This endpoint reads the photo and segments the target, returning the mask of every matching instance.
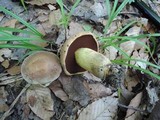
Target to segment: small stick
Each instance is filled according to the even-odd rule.
[[[127,106],[122,104],[118,104],[119,107],[124,107],[122,108],[130,109],[141,112],[146,113],[145,111],[138,108],[134,108],[133,106]]]
[[[4,119],[10,115],[10,112],[17,102],[22,94],[27,90],[30,85],[31,84],[27,84],[22,90],[13,102],[10,106],[10,107],[3,115],[0,119],[1,120],[6,120]]]

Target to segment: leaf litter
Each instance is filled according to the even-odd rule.
[[[141,109],[141,105],[150,105],[146,109],[148,116],[151,112],[151,117],[156,116],[154,112],[158,104],[158,93],[157,86],[152,87],[152,83],[144,81],[145,74],[134,71],[130,74],[128,74],[129,69],[127,67],[124,71],[120,69],[121,73],[117,73],[108,77],[109,83],[106,79],[105,82],[91,74],[86,72],[83,76],[76,75],[74,76],[67,76],[63,74],[47,88],[43,87],[24,87],[20,93],[15,88],[15,91],[7,93],[9,86],[16,87],[15,84],[22,83],[26,85],[20,75],[20,64],[17,65],[18,61],[26,52],[26,50],[20,49],[10,49],[0,49],[0,61],[1,65],[5,70],[2,78],[0,77],[0,99],[0,117],[2,120],[6,118],[13,119],[17,119],[18,117],[15,113],[17,110],[22,111],[17,113],[20,119],[26,118],[27,119],[60,119],[69,120],[67,119],[76,120],[90,120],[94,119],[101,120],[110,120],[123,118],[124,119],[140,119],[145,116],[141,113],[145,112]],[[103,36],[102,29],[107,21],[108,14],[106,10],[105,2],[100,0],[95,2],[83,0],[80,3],[75,9],[69,23],[68,28],[66,30],[58,23],[62,18],[60,9],[57,5],[56,1],[44,0],[34,1],[36,0],[25,1],[29,12],[27,14],[24,10],[23,7],[14,2],[8,2],[13,5],[8,6],[4,0],[1,0],[0,3],[9,9],[18,14],[23,18],[34,25],[37,29],[43,33],[49,42],[56,43],[57,49],[54,45],[48,47],[49,43],[41,46],[53,49],[58,53],[61,45],[68,38],[80,32],[87,30],[91,31],[97,35]],[[128,29],[122,34],[129,36],[138,35],[147,31],[155,32],[154,29],[146,18],[135,16],[140,14],[132,7],[126,7],[122,13],[113,21],[111,29],[107,32],[111,35],[118,29],[132,19],[135,18],[144,26],[137,24]],[[127,41],[119,45],[121,49],[125,51],[130,57],[141,59],[148,61],[150,57],[143,46],[140,45],[133,41]],[[0,25],[16,28],[18,27],[24,29],[24,26],[19,23],[15,19],[11,19],[4,14],[0,13]],[[110,45],[109,47],[99,51],[112,60],[123,57],[119,51]],[[147,65],[144,63],[136,61],[130,63],[141,67],[142,68],[146,69]],[[65,1],[65,6],[66,10],[70,9],[74,2],[70,0],[71,1]],[[118,88],[113,89],[114,86],[108,84],[115,81],[119,81],[121,83],[115,83]],[[144,44],[148,44],[150,39],[140,39]],[[118,89],[120,89],[118,96],[111,95]],[[147,104],[142,98],[147,93]],[[124,112],[127,115],[119,115],[118,112]],[[15,100],[8,104],[9,100],[10,102],[12,96]],[[154,79],[148,79],[152,81]],[[121,106],[117,105],[121,103]],[[118,110],[118,106],[120,110]]]

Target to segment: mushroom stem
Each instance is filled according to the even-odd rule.
[[[100,53],[97,52],[91,49],[87,48],[78,48],[80,49],[76,50],[75,54],[75,58],[78,65],[90,72],[94,75],[102,79],[104,79],[109,72],[109,68],[111,67],[109,67],[111,63],[109,59]]]

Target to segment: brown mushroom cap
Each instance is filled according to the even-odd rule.
[[[80,48],[89,48],[93,50],[97,51],[99,50],[98,43],[96,39],[92,33],[88,32],[83,32],[81,33],[80,33],[72,37],[67,40],[66,41],[63,45],[61,49],[60,55],[60,59],[62,67],[63,67],[64,71],[67,75],[79,74],[86,71],[86,70],[79,66],[76,61],[75,58],[75,51]]]
[[[29,56],[23,61],[21,69],[21,73],[23,77],[28,83],[35,84],[39,84],[48,85],[53,81],[59,77],[62,70],[61,67],[59,60],[59,58],[54,53],[43,51],[39,51],[34,53]]]

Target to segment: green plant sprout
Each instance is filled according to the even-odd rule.
[[[27,11],[27,9],[25,5],[24,0],[21,0],[21,3],[24,9]]]
[[[79,4],[81,0],[76,0],[75,4],[74,4],[69,12],[70,13],[66,13],[63,2],[62,0],[56,0],[56,1],[60,7],[61,12],[62,16],[62,19],[61,19],[59,24],[64,26],[65,30],[66,29],[68,25],[71,18],[72,14],[74,11],[74,10],[78,4]]]
[[[105,33],[107,33],[108,29],[110,28],[111,24],[113,21],[118,15],[127,4],[129,3],[129,4],[135,0],[123,0],[123,1],[118,8],[118,0],[115,0],[112,9],[111,6],[110,0],[106,0],[106,6],[108,14],[108,18],[107,23],[103,31]]]

